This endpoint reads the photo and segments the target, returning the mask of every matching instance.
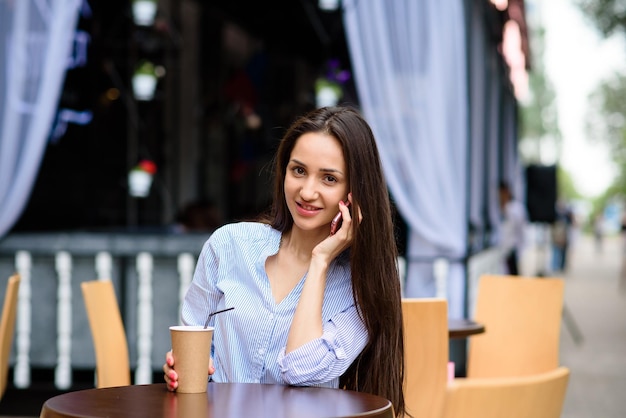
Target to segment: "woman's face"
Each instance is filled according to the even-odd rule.
[[[298,138],[290,156],[285,175],[284,186],[286,202],[294,222],[294,227],[304,230],[312,231],[324,228],[329,229],[331,220],[339,212],[338,205],[339,201],[347,199],[349,188],[346,165],[340,143],[334,137],[318,133],[307,133]]]

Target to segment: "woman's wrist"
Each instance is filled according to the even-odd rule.
[[[318,255],[313,254],[311,258],[309,270],[309,275],[313,271],[326,272],[330,264],[330,260],[328,260],[326,256]]]

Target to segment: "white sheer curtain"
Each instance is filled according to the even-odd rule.
[[[7,233],[19,217],[28,199],[37,174],[56,110],[73,42],[77,21],[82,0],[0,0],[0,55],[2,64],[0,68],[0,237]]]
[[[409,227],[405,295],[409,297],[435,296],[435,281],[433,275],[433,262],[436,257],[445,257],[451,260],[447,285],[450,317],[462,317],[464,313],[464,257],[466,253],[468,208],[467,199],[467,146],[468,142],[465,20],[462,0],[344,0],[344,21],[361,107],[377,138],[390,191]]]

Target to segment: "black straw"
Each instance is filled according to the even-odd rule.
[[[234,309],[234,307],[230,307],[230,308],[225,309],[213,312],[214,313],[209,314],[208,318],[207,318],[205,323],[204,326],[205,330],[207,328],[211,317],[217,314],[232,310]]]

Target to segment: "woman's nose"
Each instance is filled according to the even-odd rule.
[[[308,201],[312,201],[316,199],[318,195],[318,194],[315,183],[312,181],[308,180],[303,183],[303,184],[300,190],[300,196],[303,200]]]

